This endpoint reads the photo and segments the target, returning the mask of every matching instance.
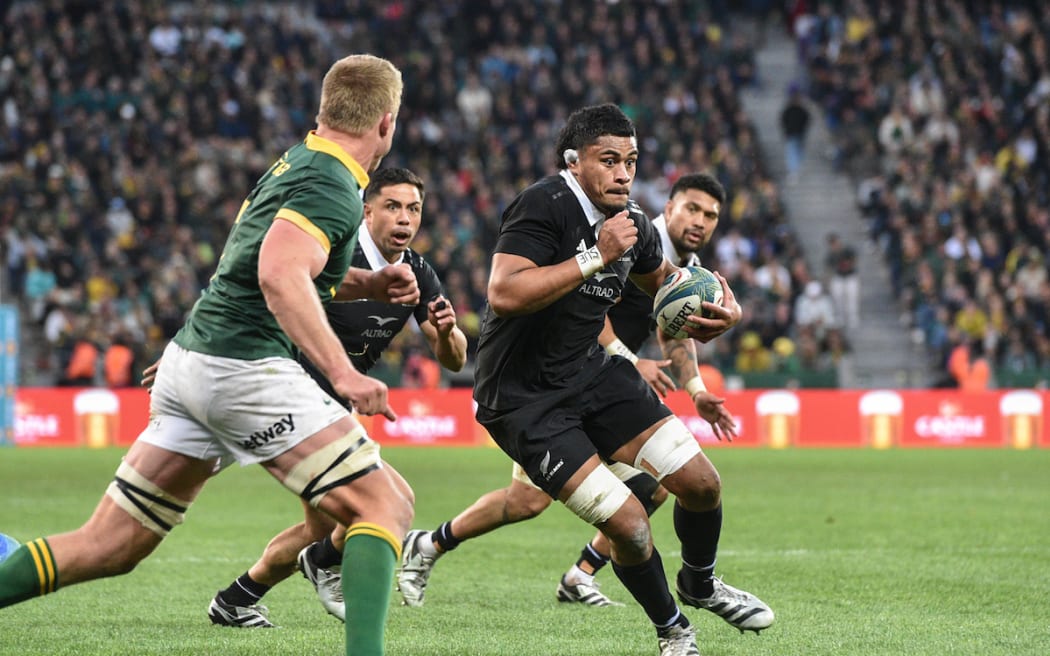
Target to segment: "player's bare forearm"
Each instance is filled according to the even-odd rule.
[[[445,369],[455,372],[461,371],[466,361],[467,340],[464,333],[457,327],[453,326],[451,330],[445,331],[440,331],[432,323],[428,322],[421,326],[430,348],[437,360]]]
[[[454,372],[461,371],[466,361],[467,340],[463,332],[457,326],[444,337],[438,339],[434,349],[435,356],[443,367]]]
[[[419,292],[415,275],[407,264],[387,266],[377,271],[352,267],[348,270],[335,295],[333,300],[343,301],[371,299],[389,303],[412,305],[419,301]]]
[[[680,387],[684,388],[687,382],[699,375],[695,345],[691,339],[672,339],[667,337],[661,332],[657,330],[658,340],[665,359],[670,360],[669,369]]]
[[[351,267],[348,271],[338,289],[334,299],[340,301],[347,301],[372,298],[372,271],[355,267]]]
[[[428,312],[428,320],[420,325],[432,352],[443,367],[451,371],[458,372],[465,366],[467,343],[466,336],[457,326],[455,310],[450,302],[442,295],[427,304]]]
[[[579,266],[574,258],[556,264],[541,267],[524,257],[501,253],[493,255],[492,270],[488,286],[488,300],[497,316],[506,317],[530,314],[546,307],[580,286],[583,280]]]

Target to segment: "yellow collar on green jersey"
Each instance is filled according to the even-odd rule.
[[[336,143],[317,135],[315,131],[310,131],[305,141],[306,147],[312,150],[323,152],[337,159],[347,168],[357,181],[360,188],[363,189],[368,185],[369,179],[368,173]]]

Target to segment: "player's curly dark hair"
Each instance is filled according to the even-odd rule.
[[[636,137],[635,126],[630,118],[615,104],[606,104],[584,107],[573,112],[568,118],[557,139],[555,151],[555,157],[558,168],[562,169],[566,168],[564,153],[567,149],[578,150],[595,143],[601,136]]]

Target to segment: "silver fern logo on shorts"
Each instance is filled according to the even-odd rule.
[[[550,480],[553,476],[563,465],[564,461],[560,459],[552,468],[550,465],[551,459],[551,455],[548,450],[540,463],[539,468],[541,474],[546,480]]]

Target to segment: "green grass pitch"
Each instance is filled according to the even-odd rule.
[[[758,594],[776,610],[777,623],[761,635],[741,634],[712,614],[688,608],[704,656],[820,655],[1043,656],[1050,653],[1050,451],[966,450],[771,450],[728,448],[709,451],[723,478],[725,514],[718,571],[728,582]],[[343,653],[343,626],[323,612],[308,584],[298,575],[272,590],[265,600],[278,630],[240,630],[211,626],[204,613],[213,594],[252,564],[270,537],[300,517],[298,503],[259,468],[234,467],[210,482],[180,528],[130,575],[61,589],[57,594],[0,610],[0,656],[55,655],[259,656],[277,654],[338,656]],[[437,564],[423,609],[400,607],[394,593],[386,634],[390,656],[593,656],[656,654],[655,634],[608,567],[598,576],[604,591],[627,607],[595,609],[559,605],[554,594],[557,581],[593,531],[557,504],[540,517],[465,544]],[[117,465],[122,451],[0,449],[0,530],[22,541],[74,528],[89,515]],[[383,454],[414,486],[417,496],[415,527],[434,528],[487,491],[509,483],[510,462],[496,449],[387,449]],[[654,516],[654,536],[672,581],[680,554],[666,507]]]

